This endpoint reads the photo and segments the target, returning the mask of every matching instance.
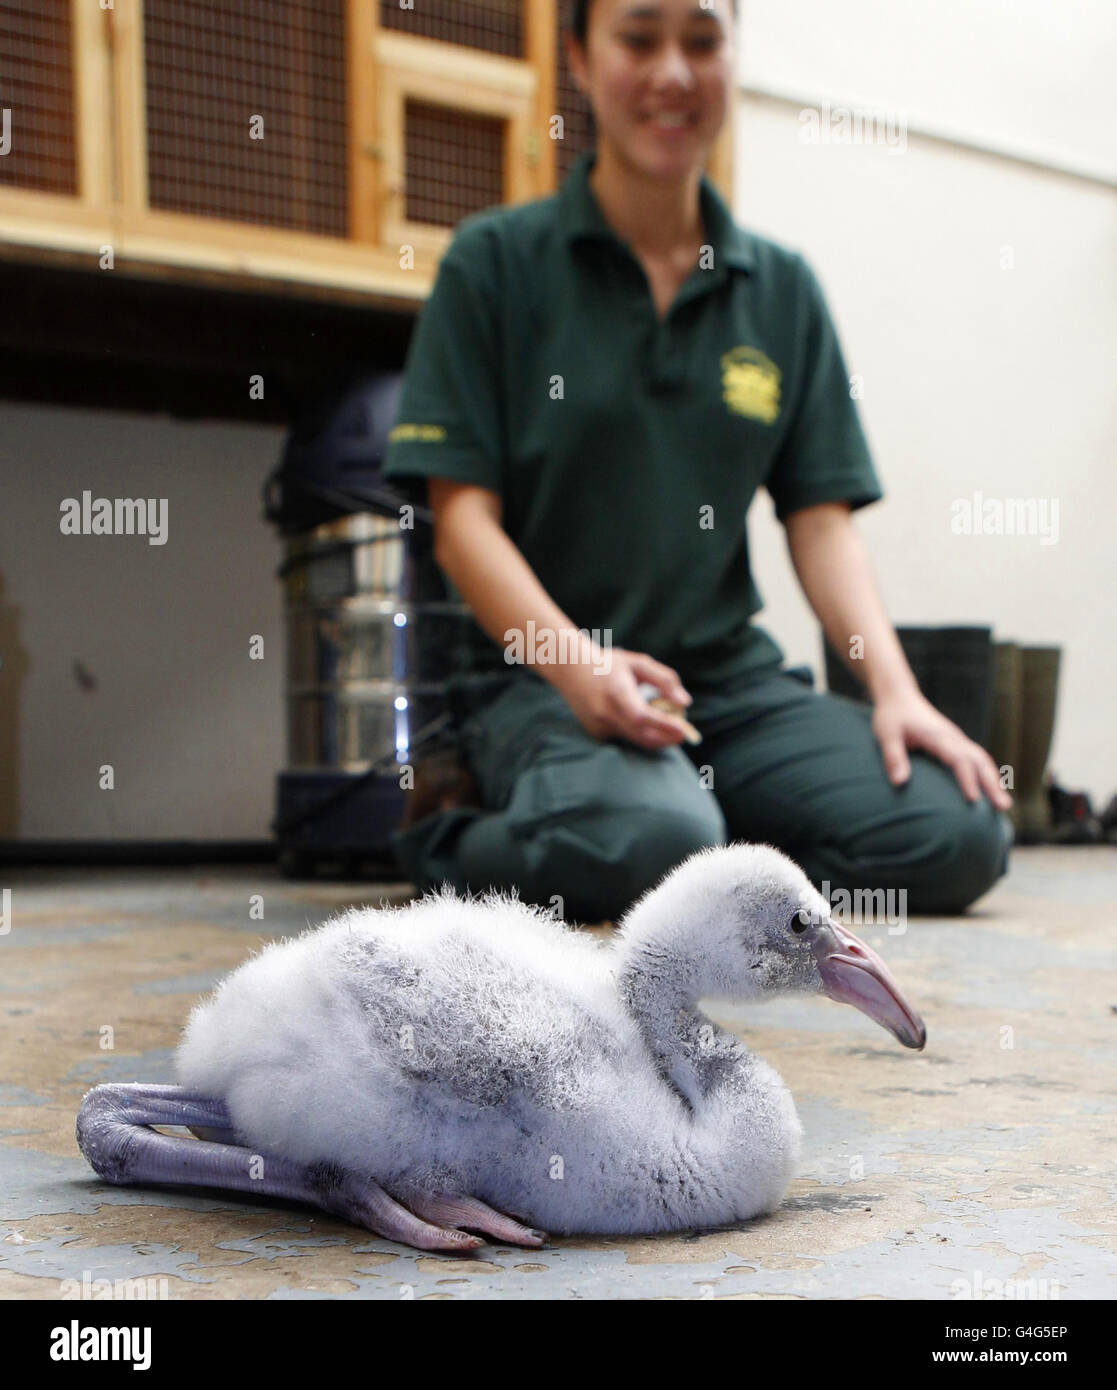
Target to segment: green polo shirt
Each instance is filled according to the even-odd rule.
[[[661,322],[641,263],[607,223],[588,180],[596,155],[580,156],[557,195],[473,215],[460,222],[411,340],[397,422],[390,434],[383,473],[404,496],[425,501],[426,478],[436,476],[477,484],[502,496],[504,526],[551,597],[581,629],[608,631],[613,645],[647,652],[698,685],[783,660],[776,643],[750,620],[762,605],[751,571],[744,516],[759,486],[768,489],[780,519],[810,505],[841,500],[857,508],[882,496],[853,399],[839,343],[817,279],[799,255],[737,226],[708,177],[700,182],[706,250]],[[507,669],[503,649],[473,623],[457,661],[463,670]]]

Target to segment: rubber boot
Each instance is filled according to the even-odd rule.
[[[981,625],[936,628],[898,628],[897,632],[910,665],[924,694],[936,708],[959,727],[971,739],[984,747],[988,742],[992,703],[993,677],[993,658],[990,629]]]
[[[1016,764],[1013,817],[1019,843],[1045,843],[1050,837],[1052,818],[1044,778],[1054,730],[1061,649],[1057,647],[1020,647],[1019,703],[1021,712],[1018,755]]]
[[[1015,798],[1016,779],[1019,765],[1022,710],[1021,691],[1021,650],[1016,642],[997,642],[993,649],[993,692],[989,736],[986,746],[998,768],[1003,784]]]
[[[938,630],[924,627],[897,627],[896,632],[906,659],[922,692],[935,703],[929,689],[935,657],[934,643],[938,636]],[[866,702],[869,698],[865,686],[854,676],[841,658],[824,640],[826,663],[827,687],[830,692]]]
[[[988,739],[993,697],[993,659],[990,628],[975,627],[898,627],[895,632],[921,691],[932,704],[956,724],[973,740],[985,747]],[[824,644],[828,690],[856,699],[867,700],[867,693],[828,644]]]

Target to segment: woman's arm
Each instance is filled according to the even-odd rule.
[[[481,627],[493,641],[506,649],[509,631],[525,634],[531,621],[537,634],[547,631],[565,635],[566,649],[580,653],[576,661],[563,664],[529,663],[536,672],[560,691],[585,728],[597,738],[620,736],[647,748],[657,748],[681,742],[684,736],[679,720],[650,708],[637,689],[641,681],[649,682],[675,703],[686,705],[692,701],[673,669],[646,655],[612,647],[605,650],[582,633],[550,596],[503,527],[501,498],[496,492],[474,485],[431,477],[427,490],[434,517],[434,556],[440,568],[449,576]]]
[[[918,685],[882,603],[864,545],[845,502],[811,506],[788,515],[785,525],[789,552],[800,583],[833,648],[867,690],[874,702],[890,695],[918,693]],[[861,637],[862,658],[851,657],[851,638]]]
[[[799,581],[833,648],[866,687],[875,706],[873,725],[891,782],[900,786],[910,776],[909,748],[922,748],[950,766],[968,799],[976,801],[982,788],[995,806],[1006,811],[1013,802],[1001,785],[993,759],[923,697],[880,598],[867,551],[846,503],[826,503],[791,512],[785,523],[789,550]],[[860,637],[861,658],[851,656],[851,638]]]

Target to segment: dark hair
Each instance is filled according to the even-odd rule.
[[[586,45],[589,15],[592,0],[573,0],[571,15],[571,21],[569,27],[582,46]],[[731,7],[735,17],[738,9],[738,0],[731,0]]]

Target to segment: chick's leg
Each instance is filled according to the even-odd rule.
[[[304,1165],[276,1156],[257,1153],[237,1143],[230,1118],[222,1102],[175,1086],[113,1083],[96,1087],[84,1097],[77,1119],[77,1140],[81,1151],[100,1176],[114,1185],[166,1184],[253,1193],[316,1205],[379,1235],[425,1250],[463,1253],[485,1244],[480,1238],[452,1228],[445,1229],[409,1212],[374,1183],[327,1163]],[[153,1125],[194,1127],[228,1136],[230,1142],[212,1142],[162,1134]]]

